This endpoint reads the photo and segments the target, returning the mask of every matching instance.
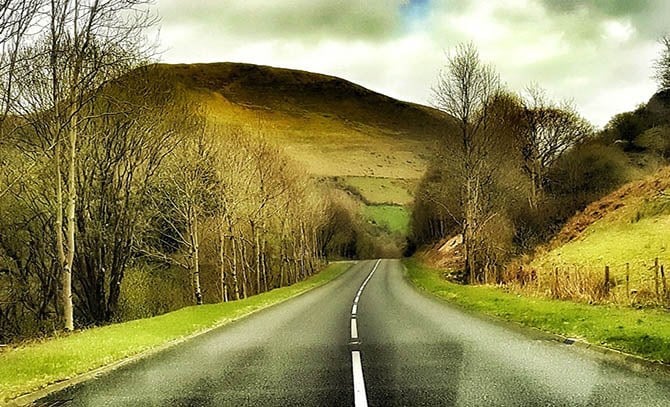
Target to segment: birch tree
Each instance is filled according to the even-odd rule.
[[[76,250],[77,176],[80,161],[79,150],[80,138],[87,136],[81,133],[92,117],[86,114],[86,107],[99,96],[108,82],[145,63],[148,49],[143,31],[155,21],[148,10],[149,0],[53,0],[41,3],[38,11],[45,26],[42,34],[30,43],[22,47],[24,58],[19,58],[22,85],[11,92],[11,98],[17,104],[16,113],[30,118],[34,130],[45,143],[45,152],[52,158],[56,188],[53,207],[55,217],[56,253],[61,271],[61,303],[64,329],[71,331],[74,327],[72,289],[72,277]]]

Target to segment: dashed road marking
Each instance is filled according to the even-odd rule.
[[[352,353],[352,365],[354,388],[354,403],[355,407],[367,407],[367,400],[361,360],[361,354],[359,350],[354,350]],[[359,288],[353,302],[351,313],[351,343],[359,344],[358,337],[357,317],[358,307],[358,303],[365,287],[370,280],[377,269],[382,259],[378,259],[371,271]]]
[[[367,407],[367,400],[364,380],[361,361],[361,356],[359,351],[352,351],[352,369],[353,373],[354,395],[354,403],[355,407]]]

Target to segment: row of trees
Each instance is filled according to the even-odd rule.
[[[23,174],[14,176],[3,189],[2,194],[8,194],[24,180],[36,178],[45,160],[51,163],[52,173],[43,175],[50,180],[53,197],[47,197],[47,209],[53,216],[52,222],[44,224],[44,232],[50,231],[53,237],[54,266],[58,271],[61,314],[66,331],[74,328],[72,293],[72,274],[76,259],[76,240],[78,206],[84,194],[78,190],[82,167],[81,151],[85,148],[81,135],[99,133],[99,122],[132,111],[102,92],[110,82],[144,63],[146,54],[143,30],[153,23],[146,1],[124,0],[89,1],[81,0],[31,0],[27,1],[5,0],[2,5],[0,28],[0,41],[3,53],[0,62],[0,90],[2,94],[2,142],[16,148],[11,153],[21,152],[20,156],[15,155],[8,160],[30,161],[29,165],[15,171]],[[113,109],[109,112],[99,110],[102,103]]]
[[[440,151],[421,181],[415,201],[412,222],[413,238],[416,244],[426,244],[454,234],[463,234],[464,273],[459,278],[472,283],[495,277],[510,257],[525,253],[551,237],[568,217],[588,203],[626,181],[632,167],[654,166],[670,157],[670,137],[668,111],[670,81],[670,37],[661,38],[661,53],[653,66],[660,90],[648,103],[631,112],[616,115],[601,132],[596,133],[590,124],[579,115],[571,104],[552,102],[535,83],[517,95],[504,88],[493,68],[480,60],[476,49],[472,44],[460,45],[450,57],[434,91],[435,106],[455,119],[446,129]]]
[[[468,43],[458,47],[450,58],[434,90],[436,107],[454,118],[454,126],[445,132],[440,154],[435,159],[419,187],[413,215],[414,238],[420,243],[426,243],[454,233],[462,233],[465,264],[463,279],[473,283],[482,280],[518,248],[530,246],[539,239],[545,224],[536,224],[542,216],[552,217],[546,204],[556,202],[547,192],[552,180],[550,173],[570,149],[585,142],[593,133],[591,125],[576,113],[575,109],[567,103],[557,104],[550,101],[538,86],[530,85],[524,94],[517,95],[504,89],[497,74],[491,66],[482,63],[474,46]]]
[[[0,341],[116,320],[124,295],[124,277],[138,267],[167,268],[170,273],[187,273],[194,304],[238,299],[304,279],[319,268],[341,226],[337,206],[261,134],[250,134],[248,130],[210,124],[196,100],[175,86],[168,69],[145,65],[151,54],[142,32],[154,22],[145,0],[0,0],[0,104],[0,324]],[[203,291],[200,279],[202,265],[216,265],[219,275],[216,293]]]

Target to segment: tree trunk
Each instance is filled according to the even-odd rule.
[[[192,261],[192,273],[194,293],[196,304],[200,306],[203,302],[200,281],[199,254],[198,218],[197,211],[193,208],[191,208],[191,239]]]
[[[56,177],[57,184],[56,193],[57,195],[55,228],[58,257],[60,269],[61,299],[61,310],[63,318],[63,326],[66,331],[70,331],[74,330],[73,319],[72,288],[72,281],[71,268],[68,264],[64,246],[63,224],[64,222],[63,218],[64,200],[62,184],[63,184],[63,178],[61,166],[61,159],[62,151],[59,139],[56,139],[54,158],[56,165]]]
[[[238,277],[238,257],[236,240],[233,234],[234,230],[230,218],[228,221],[228,230],[230,235],[231,247],[232,257],[233,255],[232,263],[232,267],[231,271],[233,280],[233,284],[235,299],[238,300],[240,299],[240,291]]]
[[[226,259],[225,246],[225,236],[222,219],[219,224],[218,233],[219,231],[219,276],[220,280],[221,300],[223,302],[227,302],[228,298],[227,293],[227,288],[225,276],[225,263]]]
[[[66,330],[70,331],[74,330],[73,304],[72,293],[72,274],[75,254],[76,206],[77,191],[76,186],[76,167],[77,123],[77,115],[72,111],[68,129],[69,149],[68,182],[67,181],[68,193],[66,227],[67,238],[65,266],[63,270],[63,301],[64,325]]]

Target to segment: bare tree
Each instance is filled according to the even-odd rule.
[[[42,34],[28,44],[22,46],[19,71],[22,75],[13,77],[22,81],[21,86],[13,86],[10,97],[16,106],[11,108],[18,114],[28,119],[39,137],[44,141],[44,152],[51,155],[54,166],[56,190],[54,203],[55,219],[56,251],[61,270],[61,299],[64,328],[71,331],[74,327],[72,292],[72,274],[76,249],[77,177],[79,165],[79,143],[88,122],[100,114],[88,115],[87,108],[101,93],[108,82],[146,62],[147,49],[143,30],[155,22],[148,10],[149,0],[53,0],[41,3],[38,11],[46,26]]]
[[[445,146],[450,152],[450,159],[454,161],[452,168],[461,185],[460,200],[462,215],[457,217],[462,229],[465,257],[465,272],[471,282],[475,282],[477,270],[475,253],[479,250],[479,232],[487,221],[485,210],[486,201],[483,192],[485,184],[490,181],[491,169],[488,156],[496,135],[491,131],[489,117],[491,101],[499,92],[501,88],[499,78],[491,66],[483,64],[474,45],[470,43],[457,46],[453,54],[449,56],[445,69],[441,72],[436,87],[432,90],[436,107],[457,120],[459,134],[456,143],[445,137]]]
[[[546,181],[546,175],[549,169],[564,153],[590,136],[593,132],[592,126],[578,114],[574,106],[567,102],[558,105],[548,100],[545,91],[535,84],[531,84],[526,90],[526,95],[522,98],[523,118],[524,124],[519,132],[524,171],[530,176],[530,187],[529,203],[532,208],[536,208],[541,197]]]
[[[152,67],[143,67],[108,85],[102,95],[91,105],[87,115],[98,117],[89,121],[84,129],[87,137],[81,139],[79,166],[77,176],[78,199],[77,224],[79,236],[75,259],[76,271],[73,286],[77,295],[82,316],[94,323],[109,322],[116,314],[124,272],[134,253],[132,245],[143,231],[144,219],[147,215],[145,207],[150,187],[165,158],[179,143],[180,135],[175,133],[175,117],[181,117],[185,113],[174,106],[180,106],[169,77],[163,76]]]
[[[4,129],[4,121],[11,110],[13,89],[17,73],[16,66],[21,56],[21,49],[25,41],[31,37],[31,29],[34,30],[39,9],[44,5],[44,0],[0,0],[0,129]]]
[[[179,266],[187,270],[190,276],[195,303],[199,305],[203,303],[200,274],[201,250],[201,241],[204,221],[212,218],[216,210],[216,194],[220,188],[215,168],[218,157],[215,142],[202,117],[196,117],[194,123],[180,130],[186,134],[179,146],[172,151],[159,176],[159,180],[151,197],[155,208],[154,221],[159,232],[157,241],[151,242],[144,248],[144,252],[151,257]]]
[[[666,35],[659,40],[659,42],[662,47],[661,54],[654,62],[654,79],[656,79],[660,90],[665,90],[670,89],[670,35]]]

